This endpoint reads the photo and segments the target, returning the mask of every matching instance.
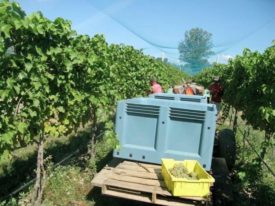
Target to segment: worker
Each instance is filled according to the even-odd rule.
[[[151,87],[150,92],[152,94],[158,93],[162,93],[163,91],[162,86],[161,88],[160,83],[159,85],[155,79],[152,79],[150,83],[151,83]]]
[[[183,94],[184,89],[183,85],[175,85],[173,88],[173,93],[176,94]]]
[[[200,85],[199,85],[195,82],[192,81],[190,85],[193,90],[195,95],[203,95],[204,93],[204,87]]]
[[[175,93],[173,91],[173,87],[174,86],[170,85],[166,92],[166,93],[171,94]]]
[[[217,76],[213,78],[213,83],[209,86],[208,90],[209,89],[211,96],[211,103],[215,104],[217,109],[217,115],[219,120],[219,118],[220,106],[222,97],[223,95],[224,90],[220,82],[220,78]]]
[[[194,87],[193,89],[190,84],[191,82],[192,81],[188,81],[188,82],[184,84],[184,94],[189,95],[194,95],[197,93],[194,91]]]

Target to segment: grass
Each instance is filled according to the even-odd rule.
[[[92,191],[91,185],[91,181],[94,175],[105,166],[107,162],[111,160],[112,156],[111,150],[117,143],[114,137],[114,133],[107,129],[101,137],[97,139],[96,148],[96,155],[94,159],[89,158],[88,151],[90,146],[88,143],[90,139],[90,129],[89,127],[84,130],[80,131],[78,135],[72,135],[58,139],[53,139],[47,142],[47,148],[45,153],[52,158],[49,164],[48,162],[47,181],[43,198],[43,205],[49,206],[54,205],[75,205],[82,206],[95,205],[99,206],[112,205],[127,205],[130,201],[103,197],[98,190]],[[30,195],[32,187],[26,189],[17,196],[16,196],[0,203],[0,206],[5,205],[13,206],[16,205],[30,205]],[[26,163],[23,173],[29,173],[28,165],[35,165],[35,161],[30,161],[31,157],[35,159],[36,152],[35,147],[29,147],[24,151],[15,151],[20,160]],[[9,165],[10,176],[6,176],[7,185],[11,177],[22,174],[19,168],[15,169],[14,165],[16,161]],[[74,156],[62,164],[54,168],[53,165],[77,149],[81,149],[83,151]],[[19,183],[23,185],[26,180],[17,180],[14,184],[18,186]]]
[[[262,143],[264,139],[264,132],[252,128],[243,121],[238,115],[238,126],[236,135],[237,153],[236,165],[234,169],[232,174],[234,198],[234,205],[264,205],[268,206],[275,205],[275,179],[271,173],[267,169],[263,164],[259,164],[257,160],[257,155],[254,150],[260,153]],[[264,160],[270,166],[273,171],[275,171],[275,167],[274,158],[274,147],[270,146],[267,151]],[[250,131],[244,137],[244,131]],[[223,127],[229,125],[228,120]],[[274,144],[274,138],[273,141],[273,146]],[[247,143],[246,138],[248,141]]]
[[[60,166],[55,169],[50,175],[46,186],[44,195],[45,199],[43,202],[43,205],[52,206],[75,205],[90,205],[90,201],[87,200],[84,194],[88,194],[91,188],[90,183],[93,175],[88,171],[83,170],[79,167],[75,166],[69,166]]]
[[[0,199],[4,197],[9,194],[35,177],[36,157],[36,145],[29,145],[29,146],[14,151],[13,154],[12,159],[4,161],[0,163],[0,183],[1,187],[0,194]],[[71,134],[71,135],[53,139],[48,140],[45,145],[45,157],[51,157],[51,161],[54,163],[58,162],[71,153],[79,149],[79,154],[86,153],[89,140],[90,129],[89,127],[80,131],[76,134]]]

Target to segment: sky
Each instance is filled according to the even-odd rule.
[[[91,36],[103,33],[108,43],[113,43],[131,45],[138,49],[142,49],[144,53],[156,57],[166,58],[171,62],[176,63],[180,63],[179,58],[178,45],[184,38],[185,32],[193,28],[201,28],[212,34],[213,47],[214,55],[208,59],[212,62],[226,63],[228,59],[240,54],[241,55],[244,48],[248,48],[252,50],[262,52],[272,44],[272,40],[275,40],[275,0],[166,0],[18,0],[18,2],[26,13],[30,14],[37,11],[41,11],[44,16],[52,20],[59,17],[72,21],[72,28],[80,34],[87,34]]]

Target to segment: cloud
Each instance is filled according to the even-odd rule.
[[[228,63],[229,60],[234,58],[234,56],[229,54],[218,54],[214,56],[209,59],[210,64],[211,63],[215,63],[213,62],[217,63],[221,63],[225,64]]]
[[[222,54],[221,56],[220,54],[221,61],[225,61],[227,62],[230,60],[228,59],[232,59],[235,58],[231,55],[227,54]]]

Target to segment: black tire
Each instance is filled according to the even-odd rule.
[[[235,135],[233,131],[229,129],[224,129],[220,131],[218,137],[218,146],[219,156],[225,158],[227,165],[228,169],[230,170],[234,167],[236,158],[236,144]]]

